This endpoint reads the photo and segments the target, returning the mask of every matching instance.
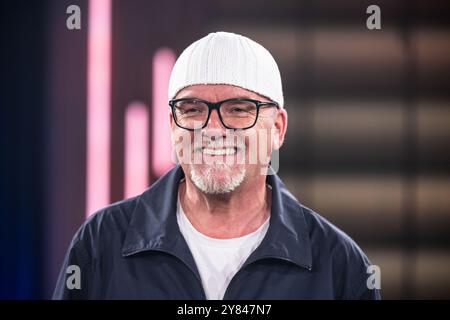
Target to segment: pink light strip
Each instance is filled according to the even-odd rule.
[[[88,216],[109,203],[110,165],[110,53],[111,31],[111,0],[90,0],[88,12],[88,57],[87,118],[87,166],[86,209],[86,216]]]
[[[171,49],[165,48],[160,48],[155,54],[153,58],[153,91],[152,114],[152,169],[154,174],[158,177],[162,175],[173,166],[173,162],[171,158],[171,151],[172,153],[170,134],[170,128],[168,122],[168,111],[169,111],[167,94],[168,90],[168,85],[171,72],[176,59],[175,55]]]
[[[125,198],[135,196],[143,192],[149,185],[149,130],[148,117],[149,113],[146,105],[140,102],[134,102],[127,106],[125,117]]]

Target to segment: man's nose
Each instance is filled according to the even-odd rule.
[[[212,110],[210,116],[209,120],[206,127],[204,128],[206,129],[210,128],[211,129],[221,129],[226,130],[226,129],[220,119],[219,115],[218,110]]]

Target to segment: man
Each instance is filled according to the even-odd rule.
[[[287,126],[287,113],[284,108],[281,78],[276,62],[268,51],[252,40],[232,33],[218,32],[209,35],[193,43],[181,54],[173,69],[169,86],[169,116],[173,145],[180,163],[141,195],[112,205],[95,214],[77,232],[68,251],[53,298],[148,299],[379,299],[381,293],[367,284],[370,262],[358,246],[345,234],[316,213],[301,205],[289,192],[270,166],[270,156],[282,146]],[[76,281],[66,269],[71,266],[79,267],[80,275],[78,286],[71,282]]]

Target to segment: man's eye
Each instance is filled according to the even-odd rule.
[[[247,113],[252,112],[254,108],[250,106],[234,106],[236,107],[232,107],[230,111],[233,113]]]
[[[184,107],[178,108],[180,114],[187,115],[195,115],[200,114],[204,112],[205,111],[200,108],[191,106],[190,107],[186,106],[182,106]]]
[[[189,108],[187,109],[186,109],[182,112],[185,113],[199,113],[203,111],[198,108]]]

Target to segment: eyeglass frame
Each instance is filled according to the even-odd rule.
[[[280,110],[280,106],[277,102],[271,101],[265,102],[253,99],[245,98],[232,98],[216,102],[216,103],[200,99],[194,98],[181,98],[179,99],[173,99],[169,100],[169,105],[172,111],[172,115],[176,125],[181,128],[187,130],[192,131],[204,129],[208,124],[211,114],[213,110],[217,110],[217,113],[222,124],[225,128],[235,130],[246,130],[251,128],[255,126],[259,117],[259,112],[261,107],[268,106],[273,106]],[[250,102],[255,103],[256,107],[256,115],[254,123],[250,126],[242,128],[235,128],[227,126],[224,122],[221,115],[220,108],[223,103],[229,102],[230,101],[239,101]],[[207,105],[208,109],[208,115],[205,122],[201,128],[187,128],[180,125],[177,121],[175,110],[176,107],[175,104],[181,101],[194,101],[203,103]]]

